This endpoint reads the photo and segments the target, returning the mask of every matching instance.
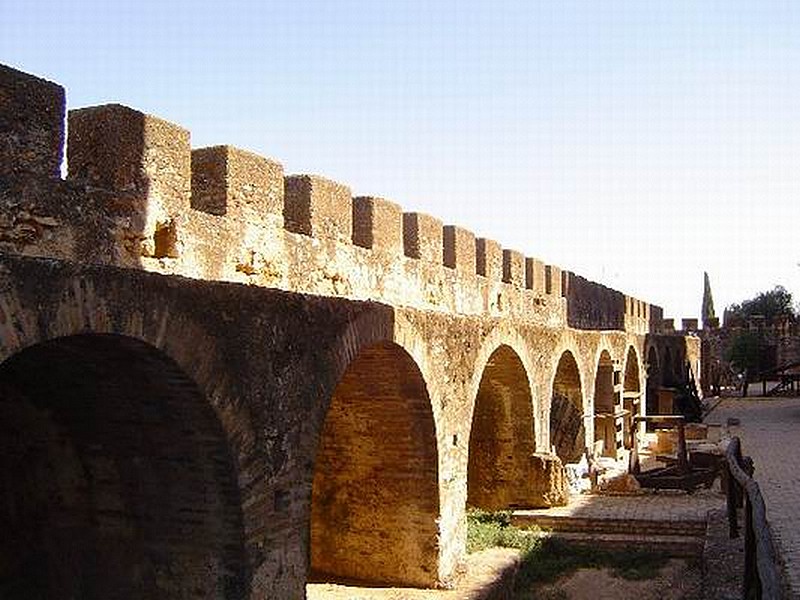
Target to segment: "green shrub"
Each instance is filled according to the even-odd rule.
[[[610,568],[615,576],[635,580],[649,579],[657,576],[665,558],[658,554],[642,552],[614,552],[591,547],[568,545],[556,539],[545,537],[539,528],[521,529],[510,525],[511,512],[490,512],[474,510],[467,513],[468,526],[467,545],[468,552],[475,552],[493,547],[515,548],[521,552],[522,560],[515,585],[520,600],[524,600],[531,587],[537,584],[554,582],[559,578],[580,568]]]

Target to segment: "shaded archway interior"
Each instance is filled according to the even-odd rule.
[[[646,413],[650,415],[655,415],[659,413],[658,398],[662,378],[658,353],[655,347],[651,346],[648,351],[647,360],[646,400]]]
[[[333,393],[323,428],[316,459],[312,495],[311,536],[311,578],[316,581],[358,581],[429,587],[438,584],[438,561],[437,520],[439,515],[437,446],[432,412],[425,382],[414,360],[399,346],[386,342],[365,348],[350,365]]]
[[[0,597],[5,599],[204,598],[244,598],[248,593],[239,487],[226,439],[216,415],[194,383],[163,353],[137,340],[111,335],[83,335],[57,339],[26,349],[0,365],[0,583]]]
[[[621,411],[620,400],[616,392],[615,367],[609,352],[604,350],[601,355],[598,362],[594,385],[595,429],[595,442],[602,442],[602,455],[616,456],[618,432],[616,427],[621,426],[621,421],[617,416]],[[595,452],[600,451],[599,446],[595,446]]]
[[[665,346],[662,360],[661,361],[661,368],[662,382],[661,380],[662,387],[674,387],[677,383],[675,375],[675,368],[672,354],[669,348]]]
[[[577,362],[571,352],[565,351],[560,358],[553,384],[550,417],[550,441],[560,459],[565,463],[578,461],[585,450],[586,439],[583,418],[583,396]]]
[[[628,350],[625,365],[625,370],[623,378],[623,408],[626,413],[625,420],[624,443],[626,448],[630,449],[632,444],[631,429],[634,425],[634,418],[643,414],[639,361],[636,352],[632,346]]]
[[[535,506],[542,491],[531,488],[535,482],[532,472],[532,456],[535,451],[534,420],[530,384],[524,367],[518,355],[508,346],[502,345],[491,355],[483,372],[476,398],[469,442],[468,483],[468,506],[488,510]]]

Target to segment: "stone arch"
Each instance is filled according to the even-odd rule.
[[[257,579],[260,591],[274,584],[276,590],[283,590],[292,576],[273,577],[274,564],[263,560],[265,521],[265,507],[275,507],[276,514],[285,510],[266,471],[253,472],[251,466],[263,458],[264,428],[272,426],[264,422],[266,415],[253,411],[243,395],[253,393],[229,372],[234,365],[223,359],[232,347],[222,345],[229,338],[229,324],[225,324],[220,337],[214,328],[221,325],[216,313],[200,314],[186,296],[144,274],[133,272],[123,282],[98,280],[91,274],[75,274],[59,272],[49,287],[34,294],[23,286],[7,288],[0,296],[0,360],[40,343],[63,337],[87,334],[112,334],[134,339],[153,347],[171,359],[197,387],[213,409],[226,435],[239,481],[248,569],[247,587],[241,597],[249,597],[255,592]],[[266,527],[282,539],[293,534],[296,525],[272,519]]]
[[[469,441],[467,504],[472,507],[488,510],[498,510],[532,505],[531,491],[526,484],[530,481],[531,456],[535,450],[535,437],[533,407],[530,382],[524,366],[518,354],[509,346],[504,344],[499,346],[490,356],[482,372],[476,396]]]
[[[333,392],[324,421],[314,467],[310,532],[311,579],[316,581],[359,580],[374,583],[420,586],[437,585],[439,552],[437,519],[439,515],[438,460],[435,424],[426,382],[415,360],[401,345],[385,340],[363,345],[354,355]],[[353,331],[354,336],[364,338],[364,334]],[[386,331],[378,322],[378,330]]]
[[[623,392],[641,392],[641,374],[639,357],[634,345],[629,345],[626,355],[623,379]]]
[[[616,393],[615,366],[609,351],[603,348],[598,359],[594,382],[595,442],[603,441],[603,455],[616,456],[617,443],[616,424],[616,415],[619,400]]]
[[[597,360],[594,383],[594,407],[595,413],[613,413],[615,404],[614,391],[615,384],[614,379],[614,362],[609,351],[603,348]]]
[[[564,350],[560,356],[551,387],[552,391],[550,413],[550,442],[560,459],[565,463],[578,461],[585,449],[586,441],[585,426],[583,420],[584,403],[580,371],[574,355],[571,350]]]
[[[628,412],[625,422],[624,441],[625,447],[630,449],[632,441],[630,433],[634,418],[643,414],[641,383],[641,372],[638,354],[634,346],[630,345],[626,354],[625,365],[623,373],[623,409]]]
[[[663,352],[663,356],[660,362],[661,366],[661,372],[662,378],[661,383],[662,387],[672,387],[676,384],[675,377],[675,369],[674,358],[669,347],[665,345]]]
[[[543,408],[540,399],[536,397],[536,389],[533,385],[534,377],[534,363],[530,354],[528,342],[518,334],[515,330],[506,328],[495,328],[485,336],[472,370],[472,378],[470,387],[472,400],[477,398],[479,388],[485,372],[485,368],[494,354],[502,346],[506,346],[514,353],[520,362],[529,383],[529,390],[531,398],[534,422],[533,426],[537,447],[545,442],[541,436],[548,427],[542,427],[540,414]],[[473,401],[469,417],[471,425],[475,406]]]
[[[647,359],[646,402],[645,410],[648,415],[655,415],[659,413],[658,406],[658,398],[659,390],[662,384],[662,379],[661,366],[659,354],[655,346],[651,345],[648,350]]]
[[[168,354],[134,337],[85,331],[31,344],[20,340],[22,348],[0,364],[0,504],[5,524],[0,549],[4,571],[0,591],[2,598],[209,597],[234,599],[248,596],[249,581],[243,513],[236,466],[223,424],[195,381]]]

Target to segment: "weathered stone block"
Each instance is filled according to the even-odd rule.
[[[0,179],[25,173],[54,178],[59,177],[63,153],[65,100],[65,92],[61,86],[0,64]]]
[[[175,124],[118,104],[112,104],[69,111],[68,156],[69,177],[101,188],[159,199],[168,212],[172,213],[189,208],[191,187],[191,152],[189,132]]]
[[[641,486],[636,478],[632,475],[628,473],[623,473],[601,481],[599,487],[602,492],[619,495],[635,495],[641,493]]]
[[[493,240],[485,238],[478,238],[476,241],[476,271],[478,275],[481,275],[492,281],[496,281],[501,279],[503,266],[503,251],[501,245],[497,242]]]
[[[314,175],[293,175],[285,178],[284,197],[284,219],[286,230],[318,238],[332,239],[344,243],[352,243],[352,215],[351,192],[348,186]]]
[[[412,258],[422,259],[435,264],[441,265],[443,260],[443,228],[442,221],[425,213],[403,213],[403,235],[405,255]]]
[[[575,274],[569,271],[562,271],[560,279],[561,281],[561,295],[564,297],[569,298],[570,294],[572,280],[574,279]],[[596,285],[593,281],[592,285]]]
[[[283,167],[279,163],[249,152],[229,146],[216,146],[193,150],[191,154],[192,182],[191,205],[195,209],[217,215],[234,214],[243,214],[252,218],[269,214],[282,216],[284,188]]]
[[[648,322],[652,331],[659,331],[660,326],[663,319],[663,308],[656,305],[648,304],[648,309],[647,316]]]
[[[355,197],[353,201],[353,243],[359,246],[399,256],[403,250],[403,214],[400,206],[383,198],[373,197]]]
[[[525,261],[525,267],[526,273],[525,284],[526,288],[533,290],[537,294],[545,294],[545,265],[541,260],[531,257],[527,257]]]
[[[547,294],[559,297],[562,295],[562,285],[561,270],[559,267],[551,265],[545,265],[545,291]]]
[[[525,284],[525,258],[523,254],[515,250],[505,249],[503,252],[503,281],[521,287]]]
[[[476,270],[476,246],[474,234],[468,230],[458,226],[450,225],[446,225],[443,229],[443,264],[448,267],[453,268],[460,272],[468,274],[475,274]]]
[[[530,456],[530,472],[528,484],[529,490],[528,499],[531,507],[542,507],[563,506],[567,504],[568,498],[568,486],[565,471],[560,458],[553,454],[535,453]]]

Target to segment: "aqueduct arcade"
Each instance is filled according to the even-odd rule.
[[[68,178],[60,179],[65,94],[60,86],[0,66],[0,131],[8,133],[0,149],[0,520],[7,534],[0,541],[0,595],[4,598],[106,598],[112,589],[129,598],[304,598],[306,582],[350,580],[429,587],[449,584],[465,556],[467,507],[490,510],[541,505],[549,501],[540,476],[541,466],[575,460],[598,443],[610,454],[626,442],[620,415],[644,411],[664,382],[665,366],[695,361],[697,350],[692,337],[659,333],[660,309],[419,213],[409,213],[378,197],[352,198],[348,187],[314,176],[284,176],[280,164],[228,147],[191,150],[188,132],[168,122],[114,104],[70,113]]]

